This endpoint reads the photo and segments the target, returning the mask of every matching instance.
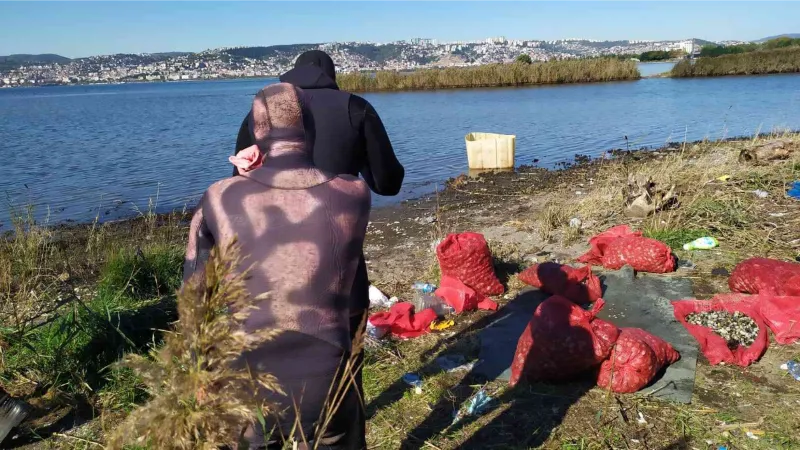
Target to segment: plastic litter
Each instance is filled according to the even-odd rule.
[[[390,331],[390,327],[382,326],[377,328],[372,322],[368,320],[367,322],[366,329],[367,335],[374,339],[379,340],[386,336]]]
[[[684,244],[683,249],[687,251],[696,250],[703,250],[712,249],[718,246],[719,242],[715,238],[711,237],[702,237],[691,242]]]
[[[418,292],[415,297],[412,303],[414,304],[415,310],[420,311],[430,308],[435,312],[437,316],[442,317],[455,312],[455,309],[451,306],[443,299],[431,293],[424,293]]]
[[[758,197],[761,198],[767,198],[769,195],[770,194],[766,191],[762,190],[756,190],[752,192]]]
[[[475,362],[467,363],[465,357],[461,355],[445,355],[435,359],[435,361],[442,370],[447,372],[470,371],[475,366]]]
[[[581,228],[582,224],[582,221],[578,218],[571,218],[569,222],[569,227],[572,228],[578,229]]]
[[[441,331],[445,330],[454,326],[455,322],[452,320],[436,320],[430,324],[430,329],[433,331]]]
[[[384,294],[380,290],[371,284],[369,287],[369,298],[371,307],[380,308],[388,308],[392,306],[393,302]]]
[[[800,181],[794,181],[791,188],[788,190],[787,195],[790,197],[800,200]]]
[[[403,381],[410,386],[413,387],[416,394],[421,394],[422,392],[423,382],[420,376],[414,373],[406,373],[402,378]]]
[[[786,370],[796,381],[800,381],[800,364],[796,361],[792,360],[780,366],[782,370]]]
[[[692,261],[688,260],[678,260],[677,267],[678,269],[689,270],[693,270],[697,267],[696,266]]]
[[[477,309],[489,310],[493,311],[497,309],[497,303],[476,291],[465,284],[455,277],[443,275],[440,282],[441,286],[435,291],[435,295],[441,298],[459,314],[465,311],[471,311]]]
[[[453,423],[456,423],[465,417],[481,415],[486,409],[493,399],[486,393],[485,389],[482,388],[474,395],[469,400],[466,408],[455,412]]]
[[[429,326],[437,317],[436,313],[431,309],[425,309],[415,313],[414,305],[404,302],[399,302],[391,306],[390,311],[376,313],[369,317],[369,321],[377,328],[384,327],[389,328],[390,332],[394,335],[401,338],[413,338],[429,332]]]
[[[731,179],[731,175],[723,175],[721,176],[716,178],[717,180],[722,182],[726,182]]]
[[[800,296],[800,264],[765,258],[752,258],[739,263],[730,275],[729,282],[729,288],[734,292],[757,294],[766,293],[785,296]]]
[[[426,293],[432,293],[436,290],[436,286],[429,283],[417,282],[416,282],[412,285],[412,289],[419,292]]]

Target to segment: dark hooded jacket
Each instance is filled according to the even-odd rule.
[[[371,104],[361,97],[339,90],[335,80],[335,66],[331,58],[324,52],[315,50],[301,54],[295,63],[295,67],[281,76],[279,80],[303,89],[304,105],[313,117],[313,127],[306,127],[307,142],[313,145],[312,155],[314,164],[319,169],[337,174],[361,175],[372,191],[379,195],[393,196],[399,193],[404,176],[404,168],[397,159],[383,123]],[[365,260],[362,254],[355,277],[351,299],[351,310],[355,313],[369,308],[369,282]],[[246,116],[237,135],[236,152],[252,145],[252,137],[248,127],[249,120]],[[234,176],[239,173],[234,168]]]
[[[303,53],[296,61],[295,67],[281,76],[280,81],[292,84],[304,90],[304,103],[313,116],[314,130],[308,130],[309,142],[313,142],[312,156],[315,166],[326,171],[339,174],[361,175],[375,194],[393,196],[399,193],[404,176],[404,168],[397,159],[381,119],[371,104],[361,97],[339,90],[335,80],[335,66],[330,57],[324,52],[316,50]],[[237,138],[236,152],[251,145],[248,120],[245,116]]]

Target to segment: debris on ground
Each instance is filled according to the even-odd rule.
[[[474,395],[469,400],[466,407],[454,412],[453,425],[466,417],[473,416],[477,416],[481,415],[492,401],[492,397],[487,394],[484,388],[482,388]]]
[[[656,188],[656,184],[651,177],[637,177],[632,174],[628,179],[628,183],[624,193],[625,199],[625,215],[629,217],[640,218],[644,218],[662,209],[677,200],[675,192],[675,185],[673,185],[666,191]]]
[[[436,320],[430,324],[430,329],[433,331],[442,331],[450,328],[454,326],[455,324],[454,320]]]
[[[679,259],[677,265],[677,269],[689,270],[693,270],[696,268],[696,264],[689,260]]]
[[[443,356],[437,357],[435,361],[442,370],[446,372],[470,371],[475,366],[475,362],[466,363],[466,358],[462,355],[445,355]]]
[[[767,198],[769,195],[770,194],[766,191],[758,189],[753,191],[753,194],[759,198]]]
[[[377,308],[387,308],[391,307],[393,303],[386,295],[373,285],[369,285],[369,293],[370,307]]]
[[[708,312],[694,313],[687,316],[686,321],[690,323],[708,328],[724,338],[728,344],[728,347],[734,349],[741,345],[746,346],[752,345],[758,334],[758,325],[748,316],[738,311],[731,313],[724,311],[706,311]]]
[[[423,382],[420,376],[414,373],[405,373],[402,378],[405,383],[410,386],[413,387],[416,394],[421,394],[422,392]]]
[[[730,273],[726,268],[722,267],[716,267],[711,270],[711,274],[715,276],[728,278],[730,275]]]
[[[376,313],[369,317],[369,322],[373,324],[376,328],[388,328],[393,335],[402,338],[413,338],[429,332],[429,326],[437,317],[436,311],[430,309],[426,309],[416,312],[413,304],[404,302],[400,302],[391,306],[390,311]]]
[[[739,158],[739,163],[760,163],[778,160],[783,160],[789,158],[793,151],[792,144],[793,143],[781,140],[777,140],[759,145],[752,148],[743,149],[740,153]]]
[[[719,244],[716,238],[710,237],[702,237],[690,242],[683,245],[683,249],[687,251],[700,250],[706,250],[716,248]]]
[[[467,311],[472,311],[477,309],[495,311],[497,308],[498,304],[476,290],[468,286],[456,277],[444,275],[441,278],[440,287],[435,291],[435,295],[443,300],[444,304],[457,314]]]
[[[800,363],[793,360],[781,365],[781,369],[787,371],[796,381],[800,381]]]
[[[800,200],[800,180],[796,181],[794,181],[791,188],[787,191],[787,195],[792,198]]]

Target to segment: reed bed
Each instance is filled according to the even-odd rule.
[[[640,74],[634,61],[608,58],[603,59],[590,59],[555,61],[530,64],[515,63],[509,64],[494,64],[472,67],[459,67],[439,69],[426,69],[408,73],[403,73],[392,71],[381,71],[374,73],[352,73],[339,75],[336,79],[341,89],[354,92],[391,91],[500,87],[549,84],[557,84],[635,80],[640,78]]]
[[[727,55],[711,58],[701,58],[694,61],[684,60],[674,66],[670,75],[677,78],[692,77],[704,77],[738,75],[749,75],[787,73],[795,73],[800,72],[800,48],[795,47],[770,50],[764,50],[745,53]]]

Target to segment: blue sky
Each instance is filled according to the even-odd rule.
[[[568,2],[298,2],[0,2],[0,55],[18,53],[55,53],[75,57],[125,52],[195,51],[224,46],[265,45],[353,40],[386,41],[422,37],[444,40],[468,40],[499,36],[530,39],[551,39],[577,37],[593,39],[680,39],[694,37],[712,40],[733,39],[752,40],[775,34],[800,32],[800,2]]]

